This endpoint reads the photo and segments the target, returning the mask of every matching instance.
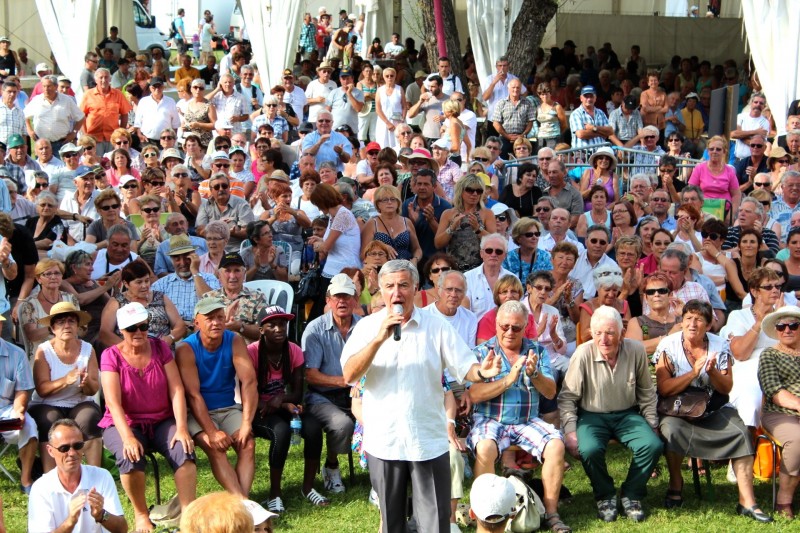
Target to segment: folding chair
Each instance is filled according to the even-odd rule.
[[[162,501],[161,497],[160,480],[160,473],[156,455],[153,451],[145,453],[146,458],[150,460],[153,469],[154,481],[156,496],[156,501],[157,505],[161,505]]]
[[[11,444],[6,443],[2,437],[0,437],[0,445],[3,449],[0,449],[0,460],[7,453],[12,446]],[[0,471],[8,477],[13,484],[17,484],[17,481],[10,471],[0,462]]]
[[[780,465],[780,452],[781,454],[784,446],[761,426],[756,436],[756,447],[758,449],[759,441],[763,440],[771,447],[772,455],[772,471],[771,475],[772,485],[772,509],[774,513],[776,508],[777,492],[777,482],[778,472]]]

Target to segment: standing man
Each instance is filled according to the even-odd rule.
[[[177,345],[175,357],[185,389],[190,411],[187,422],[190,434],[207,455],[215,477],[222,487],[229,492],[247,498],[251,489],[255,468],[255,446],[252,433],[252,422],[258,402],[256,376],[245,342],[242,337],[225,328],[227,313],[225,304],[218,298],[208,297],[198,301],[193,312],[196,332]],[[232,447],[238,456],[235,468],[230,464],[227,457],[227,450]],[[234,400],[237,377],[240,386],[242,404],[237,404]]]
[[[7,144],[8,138],[12,135],[17,134],[22,136],[26,135],[25,119],[23,110],[16,106],[16,101],[19,90],[15,82],[5,81],[2,85],[2,99],[0,99],[0,143]]]
[[[97,86],[97,82],[95,78],[95,74],[99,65],[99,55],[94,52],[87,52],[84,59],[85,63],[83,71],[81,72],[79,81],[82,91],[85,92],[96,87]]]
[[[629,95],[623,100],[623,105],[617,108],[609,114],[608,119],[611,126],[614,132],[614,144],[620,146],[624,145],[630,140],[634,138],[643,127],[642,117],[638,109],[638,101],[635,96]]]
[[[306,100],[309,106],[308,121],[313,123],[317,121],[318,114],[325,109],[326,100],[329,94],[338,87],[336,83],[330,79],[333,68],[326,62],[322,62],[316,69],[318,78],[310,82],[305,91]]]
[[[438,71],[438,75],[442,80],[442,92],[448,96],[455,92],[459,92],[464,93],[463,87],[460,79],[452,73],[449,57],[443,56],[438,59],[437,67]],[[437,75],[437,73],[431,73],[423,84],[430,91],[429,82],[433,76]]]
[[[188,41],[186,37],[185,26],[183,18],[185,15],[185,11],[183,8],[179,8],[177,12],[177,16],[173,21],[174,31],[173,38],[178,49],[178,54],[185,55],[188,49],[189,45]],[[190,66],[191,64],[191,58],[190,60]]]
[[[549,188],[544,191],[553,200],[557,207],[565,208],[570,214],[570,228],[574,229],[577,225],[579,218],[583,213],[583,200],[581,194],[571,182],[567,180],[567,173],[565,164],[558,159],[552,159],[546,167],[546,177],[550,184]]]
[[[299,87],[294,84],[295,79],[292,70],[287,68],[283,72],[282,80],[285,93],[283,100],[286,105],[291,105],[295,113],[295,116],[303,123],[304,111],[304,107],[308,104],[305,92]]]
[[[512,151],[513,143],[520,137],[525,138],[532,128],[533,122],[536,118],[536,107],[526,98],[522,98],[522,82],[518,79],[512,79],[507,83],[508,97],[498,101],[491,116],[493,125],[495,129],[501,137],[503,142],[502,158],[507,158]]]
[[[766,106],[766,96],[761,92],[754,92],[749,101],[750,109],[749,114],[740,113],[737,118],[737,128],[730,133],[731,139],[736,139],[734,155],[737,161],[745,158],[751,155],[750,142],[751,136],[758,135],[765,139],[769,134],[770,128],[769,120],[761,114]]]
[[[216,88],[206,97],[215,108],[218,120],[229,122],[232,126],[232,133],[237,133],[242,132],[242,123],[249,119],[249,115],[246,111],[248,107],[247,101],[243,98],[241,94],[235,91],[235,85],[233,76],[227,73],[222,73],[219,78],[219,82]]]
[[[422,125],[422,134],[430,144],[441,137],[441,127],[444,120],[445,120],[442,108],[443,103],[450,98],[442,92],[443,81],[441,77],[434,74],[428,78],[428,90],[422,93],[418,101],[408,110],[408,117],[413,118],[418,115],[420,111],[424,111],[424,121]]]
[[[316,43],[315,39],[316,33],[316,26],[312,21],[312,17],[310,13],[306,12],[303,18],[303,24],[301,28],[299,39],[299,46],[303,61],[304,60],[310,59],[311,53],[316,50]]]
[[[364,94],[361,90],[355,87],[354,82],[353,73],[350,67],[345,67],[340,70],[339,79],[341,86],[331,91],[326,98],[326,109],[331,112],[334,118],[333,127],[335,129],[347,124],[353,132],[358,132],[358,115],[362,110],[365,104]]]
[[[96,88],[85,90],[80,107],[86,117],[83,129],[85,133],[94,137],[97,142],[96,153],[103,154],[111,151],[115,148],[110,141],[112,132],[119,128],[126,128],[131,105],[120,91],[111,87],[110,82],[111,74],[107,69],[100,68],[93,74],[96,82]]]
[[[569,118],[569,123],[572,134],[572,148],[585,148],[605,143],[608,138],[614,135],[614,130],[609,124],[608,119],[603,111],[595,107],[596,93],[593,86],[588,85],[581,88],[581,106],[572,113]]]
[[[333,117],[331,111],[323,110],[316,116],[317,124],[317,130],[306,135],[302,143],[303,152],[315,156],[316,167],[318,170],[322,163],[327,161],[335,164],[339,172],[344,171],[344,164],[350,161],[352,153],[352,143],[341,133],[332,131]]]
[[[161,133],[168,128],[176,131],[182,125],[175,100],[168,96],[164,96],[164,80],[159,77],[152,77],[149,83],[150,95],[141,99],[138,104],[134,126],[136,134],[143,144],[148,142],[159,146]]]
[[[487,88],[482,94],[482,98],[488,105],[488,116],[493,118],[496,105],[501,101],[509,97],[509,85],[511,81],[519,79],[513,74],[509,73],[509,61],[507,56],[501,56],[496,62],[496,73],[488,75],[484,83]],[[523,85],[521,89],[521,94],[525,94],[526,90]]]
[[[346,274],[337,274],[331,280],[326,293],[326,303],[331,310],[310,322],[303,333],[302,344],[305,361],[305,377],[308,384],[308,390],[305,401],[308,412],[320,422],[326,432],[328,453],[323,471],[325,489],[336,494],[346,491],[340,473],[338,455],[347,454],[350,448],[354,425],[351,409],[350,388],[342,376],[341,357],[343,349],[360,317],[353,313],[358,301],[355,284]]]
[[[354,386],[364,374],[368,376],[363,390],[364,448],[368,456],[371,481],[378,495],[384,530],[391,533],[406,531],[407,486],[412,483],[413,505],[420,532],[447,531],[450,527],[450,490],[449,445],[441,379],[445,366],[460,383],[466,380],[477,382],[492,378],[499,373],[499,359],[490,354],[480,366],[466,344],[444,320],[414,306],[419,277],[416,267],[407,260],[392,260],[382,267],[379,276],[380,289],[387,308],[360,320],[344,347],[341,360],[345,382]],[[391,339],[396,326],[400,327],[400,340]]]
[[[104,49],[111,49],[113,52],[113,58],[116,60],[120,58],[123,50],[128,51],[129,47],[126,42],[119,37],[119,32],[118,27],[112,25],[109,29],[109,36],[104,38],[96,47],[96,51],[99,55]]]
[[[432,169],[423,168],[410,178],[411,182],[411,189],[414,195],[403,203],[402,215],[410,219],[414,226],[422,253],[420,264],[423,264],[438,251],[434,243],[434,239],[438,228],[439,221],[445,210],[449,209],[453,206],[443,198],[435,194],[437,183],[436,173]]]

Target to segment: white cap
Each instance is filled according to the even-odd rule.
[[[471,508],[478,519],[484,522],[495,523],[501,522],[516,511],[515,506],[517,499],[516,493],[512,484],[508,479],[487,473],[480,476],[474,481],[470,493]]]
[[[117,323],[118,328],[121,330],[133,325],[148,321],[149,317],[148,312],[142,304],[137,302],[131,302],[118,309],[116,313]]]
[[[491,210],[495,216],[501,215],[506,213],[506,210],[507,212],[509,208],[506,204],[499,202],[497,202],[491,206]]]
[[[356,287],[352,279],[344,273],[341,273],[334,276],[331,280],[327,292],[332,295],[342,294],[355,295],[356,293]]]
[[[233,128],[232,124],[229,119],[219,118],[215,123],[215,129],[231,129]]]
[[[442,137],[435,141],[432,145],[433,146],[441,148],[448,149],[450,146],[450,142],[448,138],[444,137]]]
[[[134,176],[127,174],[126,175],[122,175],[119,179],[119,187],[123,187],[125,185],[129,182],[134,181],[138,181]]]
[[[241,501],[247,510],[252,515],[253,521],[256,526],[265,522],[273,517],[279,516],[278,514],[271,512],[265,509],[259,504],[251,500],[248,499]]]

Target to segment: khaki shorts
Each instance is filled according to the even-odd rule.
[[[217,428],[223,431],[230,436],[240,429],[242,421],[242,406],[237,404],[232,406],[209,411],[209,415]],[[187,418],[188,431],[192,437],[195,437],[204,430],[190,412]]]

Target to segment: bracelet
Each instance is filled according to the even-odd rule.
[[[487,378],[482,374],[480,368],[477,372],[478,378],[485,382],[487,381]]]
[[[453,419],[447,419],[447,421],[448,423],[453,425],[454,426],[456,425],[456,421]]]

